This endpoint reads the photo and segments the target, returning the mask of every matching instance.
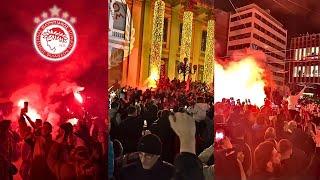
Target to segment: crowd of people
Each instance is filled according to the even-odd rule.
[[[106,127],[101,126],[101,122],[97,120],[91,120],[88,118],[79,119],[78,123],[74,125],[68,122],[63,122],[59,127],[56,136],[51,123],[40,119],[32,119],[27,115],[26,111],[22,109],[19,117],[17,121],[5,120],[0,120],[0,180],[7,180],[17,179],[28,180],[56,180],[107,179],[107,146],[108,148]],[[14,129],[13,123],[18,123],[18,128]]]
[[[171,81],[165,78],[159,81],[156,88],[142,90],[135,88],[115,86],[109,94],[110,106],[108,112],[109,130],[87,117],[80,118],[75,125],[65,122],[60,125],[56,137],[53,137],[53,127],[49,122],[38,119],[34,121],[22,110],[18,121],[18,129],[13,129],[11,120],[0,120],[0,179],[9,180],[15,175],[19,174],[22,180],[41,179],[98,179],[121,180],[167,180],[209,180],[213,179],[222,180],[320,180],[320,105],[309,99],[301,98],[305,87],[298,93],[290,95],[279,102],[279,98],[273,99],[266,98],[263,107],[254,106],[248,99],[244,102],[230,98],[214,103],[213,93],[205,84],[198,82],[186,82],[175,79]],[[15,162],[21,160],[21,165],[17,166]]]
[[[213,94],[205,84],[198,82],[193,83],[181,81],[175,79],[171,81],[166,78],[162,78],[157,84],[157,88],[142,90],[135,88],[115,86],[109,94],[110,104],[109,113],[109,121],[111,125],[110,133],[109,156],[109,179],[130,180],[136,179],[143,180],[152,179],[156,180],[185,179],[196,180],[209,179],[213,178],[213,149],[212,145],[214,140],[213,127]]]
[[[251,105],[250,101],[240,102],[240,100],[224,99],[220,102],[215,103],[215,113],[214,111],[215,129],[214,162],[215,179],[222,180],[234,179],[243,180],[247,179],[258,180],[316,180],[320,179],[320,168],[319,143],[320,141],[318,128],[320,124],[319,104],[301,99],[306,86],[298,93],[292,93],[288,97],[284,97],[280,103],[275,103],[273,100],[267,99],[262,107]]]

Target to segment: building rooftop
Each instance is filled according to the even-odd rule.
[[[288,30],[284,29],[284,27],[282,23],[281,23],[277,20],[270,14],[270,10],[267,10],[263,9],[254,3],[253,3],[242,7],[240,7],[236,9],[237,13],[250,9],[256,9],[264,15],[270,19],[279,26],[283,28],[286,32]]]

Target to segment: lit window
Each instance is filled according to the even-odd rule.
[[[298,75],[298,69],[299,68],[295,67],[294,66],[293,77],[297,77]]]
[[[301,59],[305,59],[306,55],[306,48],[303,48],[303,58]]]
[[[312,47],[312,55],[316,54],[316,47]]]
[[[319,68],[318,64],[316,67],[315,65],[315,71],[314,76],[317,77],[318,77]]]
[[[295,58],[293,59],[298,60],[298,49],[295,49]]]
[[[311,66],[311,70],[310,77],[313,77],[314,71],[315,67],[314,69],[314,66]]]
[[[301,77],[302,75],[302,71],[301,66],[298,66],[298,77]]]
[[[302,58],[302,49],[299,49],[299,53],[298,60],[301,60]]]
[[[302,68],[302,77],[305,77],[305,73],[306,75],[305,71],[306,69],[304,65]]]

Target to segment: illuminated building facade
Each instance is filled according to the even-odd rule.
[[[285,61],[286,55],[285,51],[287,43],[287,31],[279,21],[272,17],[269,11],[261,8],[255,4],[251,4],[236,9],[236,13],[232,14],[230,17],[229,25],[228,42],[228,55],[232,55],[233,51],[240,51],[249,48],[263,51],[266,56],[266,64],[273,74],[273,79],[277,86],[284,86],[285,75],[284,71],[285,67]]]
[[[134,87],[143,87],[150,86],[150,80],[165,76],[171,79],[180,77],[177,66],[186,56],[191,66],[197,65],[197,70],[195,74],[191,76],[192,80],[204,80],[205,69],[211,73],[210,68],[205,68],[205,54],[214,52],[212,43],[207,43],[207,37],[215,37],[213,36],[207,36],[208,27],[208,22],[214,19],[213,14],[213,1],[209,0],[185,0],[181,1],[173,0],[110,0],[109,7],[109,53],[108,57],[109,65],[109,86],[117,80],[123,85]],[[206,51],[207,45],[213,51]],[[162,7],[164,11],[162,20]],[[155,18],[154,14],[160,15]],[[162,47],[158,46],[161,41]],[[212,31],[215,28],[208,28]],[[213,75],[213,67],[212,69],[212,77]]]
[[[320,34],[307,34],[292,38],[290,45],[290,50],[288,54],[287,65],[288,75],[287,79],[290,84],[305,83],[316,84],[320,84],[320,54],[319,50],[320,46]]]

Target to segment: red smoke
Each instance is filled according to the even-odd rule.
[[[261,51],[249,49],[246,49],[242,51],[235,51],[230,58],[231,59],[226,60],[216,59],[217,63],[223,66],[223,67],[227,67],[230,63],[238,62],[249,56],[253,58],[258,65],[259,67],[263,68],[264,72],[262,75],[264,80],[265,80],[266,86],[267,87],[274,87],[275,85],[273,79],[272,73],[270,69],[267,64],[268,61],[266,55]]]
[[[240,99],[242,102],[246,99],[250,99],[253,104],[260,106],[264,105],[264,99],[266,98],[266,94],[265,89],[273,85],[272,77],[265,62],[266,58],[262,52],[258,51],[249,50],[245,50],[245,52],[235,52],[229,61],[218,61],[215,65],[215,99],[217,102],[222,100],[224,98],[228,98],[232,97],[236,99]]]
[[[63,96],[72,92],[73,88],[81,86],[97,92],[95,95],[102,99],[107,95],[101,93],[106,87],[105,83],[107,78],[107,21],[107,4],[103,1],[83,1],[79,2],[58,0],[39,1],[35,0],[30,0],[22,1],[14,0],[5,2],[0,8],[0,78],[0,98],[9,98],[15,106],[20,99],[28,99],[30,107],[34,108],[40,113],[42,118],[47,120],[56,124],[60,118],[56,111],[61,102],[51,100],[56,96]],[[62,62],[52,62],[44,60],[36,51],[33,46],[32,38],[36,25],[33,21],[35,17],[40,16],[45,11],[50,14],[49,10],[53,5],[57,5],[61,9],[60,16],[63,12],[68,11],[69,15],[75,17],[77,21],[74,25],[78,38],[75,50],[71,56]],[[14,107],[13,113],[17,114],[17,107]],[[108,107],[102,103],[101,106]],[[100,75],[104,72],[104,76]],[[9,117],[14,119],[14,116]]]
[[[8,118],[14,121],[17,120],[19,114],[22,107],[21,102],[25,101],[29,102],[29,111],[28,115],[35,120],[34,118],[40,118],[49,121],[56,129],[61,122],[60,117],[57,111],[61,104],[62,98],[57,101],[53,99],[56,97],[63,97],[76,91],[83,89],[74,83],[71,83],[64,81],[58,84],[54,84],[47,90],[49,91],[45,91],[37,84],[32,84],[14,92],[10,98],[10,101],[13,102],[13,109],[12,113]],[[33,111],[35,111],[40,117],[35,116]]]

